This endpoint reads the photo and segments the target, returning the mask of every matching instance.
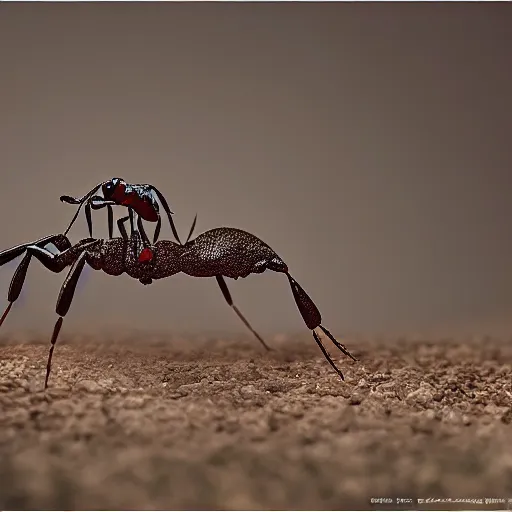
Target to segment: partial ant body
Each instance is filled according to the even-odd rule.
[[[215,277],[227,302],[265,346],[264,342],[252,328],[234,304],[224,278],[238,279],[269,270],[286,274],[297,306],[307,327],[312,330],[314,338],[326,359],[343,380],[343,375],[324,347],[316,331],[317,327],[346,355],[356,360],[342,344],[338,342],[326,328],[321,325],[321,314],[309,296],[289,273],[287,265],[270,247],[254,235],[239,229],[223,227],[207,231],[184,244],[178,244],[172,241],[160,240],[150,246],[153,257],[148,261],[141,262],[137,257],[141,242],[139,233],[135,230],[129,239],[121,238],[102,239],[86,238],[73,245],[65,235],[53,235],[0,252],[0,266],[25,253],[12,279],[8,294],[9,303],[0,321],[0,327],[11,307],[20,294],[32,256],[36,257],[48,270],[58,273],[71,266],[61,288],[56,307],[58,317],[53,331],[47,365],[45,384],[46,389],[50,373],[52,356],[63,321],[70,307],[78,280],[86,263],[95,270],[100,270],[109,275],[117,276],[124,273],[146,285],[151,284],[153,280],[167,278],[182,272],[193,277]],[[46,248],[51,243],[58,251],[54,253]]]
[[[82,205],[85,205],[85,211],[90,237],[92,237],[92,220],[91,209],[96,210],[106,207],[108,214],[108,222],[109,238],[113,238],[113,213],[112,206],[119,205],[128,207],[128,216],[116,221],[123,237],[128,239],[124,223],[129,219],[131,226],[131,235],[135,233],[134,212],[137,216],[137,228],[142,238],[143,245],[146,249],[151,245],[143,227],[142,220],[148,221],[156,224],[153,240],[153,244],[158,240],[161,227],[161,220],[157,198],[167,214],[174,237],[181,245],[181,242],[172,218],[172,212],[163,194],[153,185],[145,184],[128,184],[123,178],[113,178],[97,185],[81,198],[76,198],[65,195],[61,196],[60,200],[69,204],[78,204],[79,207],[67,229],[63,234],[66,235],[76,220]],[[95,195],[101,189],[103,197]]]

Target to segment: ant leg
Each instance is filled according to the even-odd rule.
[[[327,361],[340,377],[343,381],[345,379],[344,378],[343,374],[339,368],[338,368],[325,348],[316,332],[313,329],[313,336],[315,340]]]
[[[78,202],[79,206],[74,215],[70,223],[64,232],[65,237],[75,222],[80,212],[81,208],[83,204],[82,202]],[[77,204],[74,199],[68,196],[62,196],[61,195],[60,200],[69,204]]]
[[[85,214],[89,232],[89,237],[91,238],[93,237],[92,224],[91,205],[89,201],[87,201],[85,205]]]
[[[323,331],[325,335],[327,335],[334,345],[343,353],[349,357],[354,361],[358,360],[351,354],[350,353],[343,344],[339,343],[334,337],[328,330],[328,329],[321,325],[319,325],[319,328]]]
[[[72,204],[83,204],[86,199],[89,198],[103,186],[106,182],[101,182],[80,198],[76,198],[66,195],[64,195],[60,196],[60,200],[67,203]]]
[[[128,240],[129,240],[125,225],[124,225],[128,219],[129,221],[129,216],[127,216],[117,220],[117,225],[120,233],[123,239]]]
[[[134,225],[134,216],[133,211],[130,207],[129,212],[129,218],[131,225],[131,232],[130,239],[135,241],[132,246],[133,253],[134,259],[139,259],[143,251],[149,251],[150,258],[152,258],[152,252],[150,248],[151,244],[143,226],[142,219],[138,214],[137,217],[137,230],[135,230]],[[124,228],[124,224],[122,227],[118,222],[118,227],[124,232],[123,239],[126,234],[126,230]],[[142,249],[138,250],[140,241],[142,241]],[[126,218],[121,219],[122,223],[126,222]],[[147,259],[143,255],[144,260]]]
[[[183,245],[180,239],[173,221],[172,216],[173,212],[171,211],[169,206],[164,196],[159,190],[152,186],[151,188],[155,193],[160,201],[168,217],[173,234],[176,239],[180,245]]]
[[[76,220],[79,214],[81,208],[86,200],[90,198],[103,184],[103,182],[92,189],[86,194],[80,198],[72,198],[74,197],[64,195],[60,197],[60,200],[69,204],[78,204],[79,206],[75,214],[67,228],[64,233],[65,237],[69,231]]]
[[[59,316],[55,324],[50,343],[50,348],[48,357],[44,389],[48,388],[48,382],[51,370],[52,357],[54,350],[63,322],[64,318],[68,312],[74,295],[79,278],[86,262],[87,254],[85,250],[72,266],[61,288],[57,302],[56,308],[56,312]]]
[[[7,298],[9,303],[0,319],[0,328],[8,315],[14,302],[18,299],[25,280],[28,267],[33,255],[27,252],[18,266],[15,272],[11,281],[9,289]]]
[[[321,325],[321,315],[318,309],[310,297],[298,283],[286,272],[292,291],[295,300],[300,313],[308,328],[312,330],[314,338],[329,363],[343,380],[344,378],[342,372],[337,367],[322,344],[320,338],[314,329],[320,328],[323,332],[340,351],[355,361],[357,361],[350,353],[343,344],[339,343],[329,331],[325,327]]]
[[[137,221],[138,230],[142,240],[142,247],[137,256],[137,258],[140,263],[145,262],[151,261],[154,257],[153,252],[151,248],[151,244],[145,231],[143,226],[142,219],[139,215]]]
[[[141,217],[137,215],[137,230],[135,229],[134,220],[134,216],[133,209],[129,207],[129,214],[128,218],[130,222],[131,231],[129,239],[136,242],[132,244],[133,258],[138,259],[144,248],[148,248],[151,244],[143,226]],[[124,225],[126,218],[122,218],[120,224],[118,220],[118,227],[122,233],[123,239],[127,234]],[[139,251],[139,243],[142,238],[143,249]]]
[[[58,234],[60,235],[52,235],[44,237],[33,242],[22,244],[0,252],[0,267],[21,255],[29,246],[34,245],[42,247],[50,243],[54,243],[59,250],[63,250],[71,247],[71,244],[65,235]]]
[[[161,228],[161,217],[158,211],[157,214],[157,222],[156,227],[154,233],[153,239],[153,243],[154,245],[157,241],[159,237]]]
[[[140,216],[137,216],[137,228],[141,236],[141,237],[144,247],[149,247],[151,244],[143,226],[142,219]]]
[[[113,210],[111,205],[107,205],[108,222],[108,226],[109,238],[112,239],[113,237]]]
[[[156,243],[159,237],[160,232],[161,228],[161,217],[159,213],[160,212],[157,212],[158,220],[157,218],[157,223],[154,234],[153,243],[154,244]],[[190,230],[187,238],[185,244],[189,241],[192,235],[196,225],[197,219],[197,214],[196,214]]]
[[[135,231],[134,218],[134,214],[132,208],[129,208],[129,219],[130,223],[131,235],[129,236],[133,237],[136,230]]]
[[[246,319],[238,308],[234,304],[230,293],[226,283],[222,275],[217,275],[216,279],[227,303],[230,305],[238,316],[246,326],[262,344],[266,350],[270,351],[271,349],[262,338],[252,327]]]
[[[197,213],[194,218],[194,220],[191,227],[187,238],[185,243],[186,245],[189,241],[192,235],[196,225],[197,219]]]
[[[90,203],[91,207],[93,210],[97,210],[101,209],[110,205],[113,206],[118,204],[114,201],[110,200],[106,200],[106,199],[100,196],[93,196],[89,198],[88,202]]]
[[[292,291],[295,300],[299,310],[306,324],[309,329],[314,329],[320,325],[321,321],[321,315],[318,309],[312,300],[297,282],[287,273],[287,275]]]
[[[127,216],[120,219],[118,219],[117,224],[122,237],[124,240],[128,241],[131,239],[135,239],[135,232],[132,231],[131,237],[128,237],[128,234],[125,225],[126,221],[131,217]],[[149,240],[148,243],[149,245]]]
[[[109,238],[112,239],[113,237],[113,211],[112,206],[118,204],[115,202],[110,200],[106,200],[100,196],[94,196],[89,199],[88,203],[90,203],[91,209],[98,210],[105,207],[107,208],[108,220],[108,226]],[[91,236],[92,238],[92,231]]]
[[[60,201],[63,202],[70,204],[76,205],[80,205],[82,200],[86,198],[86,196],[85,196],[82,198],[75,198],[67,195],[63,195],[61,196],[60,197]]]
[[[9,303],[6,308],[0,319],[0,328],[9,313],[14,302],[19,298],[26,276],[31,259],[34,254],[35,249],[47,252],[55,259],[55,255],[42,248],[49,243],[54,243],[58,249],[68,249],[71,245],[68,239],[60,235],[52,235],[34,242],[34,243],[16,247],[0,253],[1,265],[5,264],[26,251],[26,253],[16,270],[11,281],[7,298]],[[44,265],[50,270],[56,272],[60,272],[65,266],[54,265]]]
[[[132,208],[128,207],[129,218],[130,224],[130,239],[136,239],[137,236],[134,221],[134,213]],[[138,256],[137,252],[137,248],[138,244],[136,243],[132,245],[133,256],[136,260]]]

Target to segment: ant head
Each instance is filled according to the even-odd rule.
[[[124,180],[120,178],[112,178],[112,179],[105,182],[102,187],[102,191],[105,199],[110,199],[112,196],[115,190],[120,184],[124,182]]]

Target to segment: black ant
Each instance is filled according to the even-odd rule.
[[[145,184],[130,184],[121,178],[113,178],[97,185],[86,194],[79,198],[63,195],[60,200],[69,204],[78,204],[79,207],[64,234],[66,236],[77,218],[81,207],[85,204],[85,212],[90,236],[92,237],[92,219],[91,210],[96,210],[106,207],[108,214],[108,222],[109,238],[113,238],[113,211],[112,206],[117,205],[127,206],[129,215],[117,221],[122,237],[129,239],[123,223],[130,219],[131,235],[135,232],[134,211],[137,216],[137,229],[141,236],[144,247],[148,248],[150,244],[141,221],[156,222],[156,226],[153,239],[153,244],[158,240],[161,227],[161,220],[157,198],[161,203],[163,208],[167,214],[174,237],[181,245],[181,242],[172,218],[172,212],[163,194],[153,185]],[[103,197],[95,195],[101,189]]]
[[[259,337],[234,305],[224,277],[236,279],[270,270],[286,274],[297,306],[307,327],[312,330],[314,338],[326,359],[343,380],[343,375],[329,355],[315,329],[320,329],[342,353],[356,360],[345,347],[335,339],[329,331],[321,325],[321,314],[313,301],[289,273],[287,265],[270,247],[254,235],[239,229],[222,227],[207,231],[185,244],[178,244],[172,241],[161,240],[150,246],[154,257],[149,261],[142,262],[135,256],[141,243],[139,233],[135,230],[129,240],[123,237],[107,239],[86,238],[73,245],[65,235],[53,235],[0,252],[0,266],[25,253],[12,279],[8,294],[9,303],[0,321],[0,326],[20,294],[31,258],[35,257],[50,271],[58,273],[70,266],[69,272],[63,284],[57,301],[56,312],[59,316],[53,331],[47,365],[45,389],[50,375],[52,355],[65,316],[69,310],[80,275],[86,263],[95,270],[101,270],[107,274],[117,276],[124,273],[146,285],[151,284],[153,280],[170,277],[181,272],[193,277],[215,277],[228,303],[239,315],[250,329]],[[51,252],[45,247],[52,243],[58,253]]]

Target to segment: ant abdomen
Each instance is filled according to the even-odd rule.
[[[181,257],[182,271],[190,276],[199,277],[211,277],[219,275],[232,278],[245,277],[252,273],[260,273],[268,268],[277,271],[286,272],[286,266],[273,250],[266,244],[254,235],[236,228],[221,227],[210,230],[200,235],[195,239],[188,243]]]

